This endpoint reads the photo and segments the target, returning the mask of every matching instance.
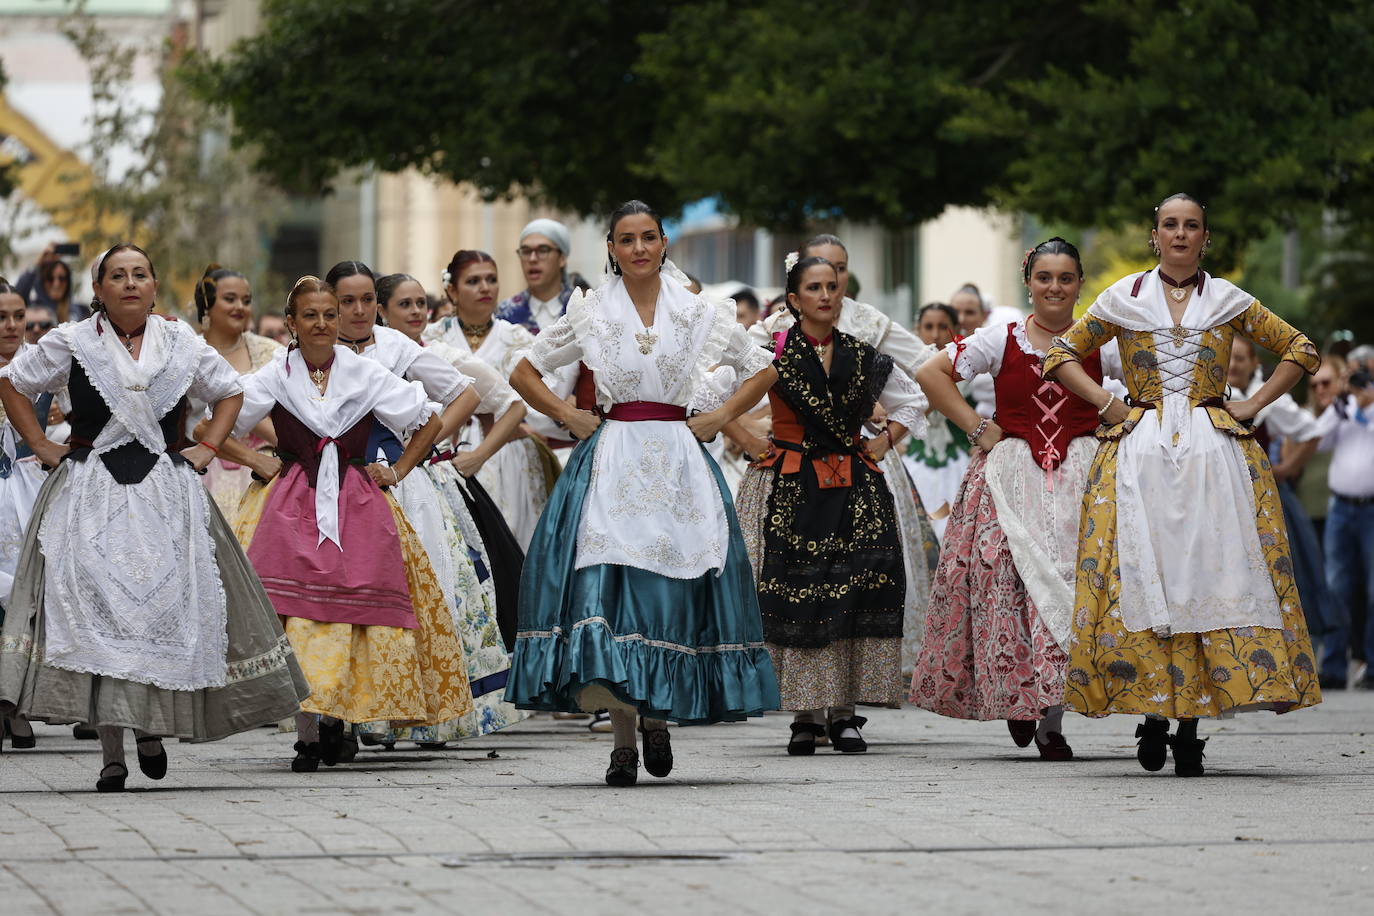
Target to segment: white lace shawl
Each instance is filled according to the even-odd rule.
[[[532,346],[536,338],[526,327],[501,319],[494,319],[492,327],[475,352],[471,348],[456,316],[449,316],[427,326],[422,333],[422,338],[425,342],[442,341],[457,350],[477,356],[507,378]]]
[[[321,439],[334,440],[372,412],[402,440],[442,408],[428,399],[421,382],[406,382],[376,361],[358,355],[345,346],[334,345],[334,359],[324,396],[319,394],[298,349],[282,354],[258,371],[244,378],[245,400],[235,426],[235,435],[244,435],[280,404]],[[327,539],[340,546],[339,523],[340,471],[336,444],[329,440],[321,451],[315,498],[316,520],[320,543]]]
[[[653,332],[659,338],[647,359],[638,352],[623,352],[626,326],[636,311],[618,276],[589,294],[574,292],[564,316],[540,334],[526,357],[535,369],[546,377],[579,360],[595,373],[598,406],[608,410],[615,403],[649,399],[687,407],[712,370],[721,365],[734,367],[740,380],[749,379],[772,363],[770,355],[752,342],[736,321],[731,299],[710,302],[676,282],[661,282]],[[646,383],[656,394],[645,397],[641,389]]]

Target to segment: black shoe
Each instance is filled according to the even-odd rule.
[[[371,747],[380,745],[383,743],[382,739],[374,734],[365,732],[356,736],[361,745]]]
[[[30,734],[25,736],[15,734],[13,727],[10,721],[7,719],[3,721],[3,731],[9,735],[11,745],[12,749],[31,749],[36,747],[36,735],[33,734],[30,726]]]
[[[419,748],[428,751],[441,751],[447,748],[447,741],[439,741],[437,742],[417,742]]]
[[[118,768],[118,772],[108,776],[101,776],[97,781],[96,786],[97,792],[121,792],[125,790],[125,784],[128,774],[127,767],[122,763],[116,762],[107,765],[101,770],[102,774],[113,768]]]
[[[1321,675],[1318,680],[1321,691],[1339,690],[1343,690],[1347,689],[1347,681],[1345,677],[1338,677],[1325,675]]]
[[[1017,747],[1027,747],[1035,737],[1038,725],[1035,720],[1014,720],[1008,719],[1007,724],[1011,736]]]
[[[72,726],[72,734],[74,739],[79,740],[99,740],[99,734],[95,727],[85,723],[80,723]]]
[[[327,721],[321,720],[319,727],[319,739],[318,743],[320,759],[325,765],[331,767],[340,762],[342,751],[344,723],[340,720]]]
[[[1169,740],[1173,751],[1176,775],[1186,777],[1196,777],[1204,775],[1204,767],[1202,763],[1206,739],[1188,739],[1175,735]]]
[[[638,771],[639,757],[637,750],[631,747],[622,747],[614,749],[611,755],[610,765],[605,773],[605,780],[608,785],[618,787],[628,787],[636,784]]]
[[[1374,677],[1366,676],[1355,682],[1354,689],[1370,691],[1368,690],[1374,690]],[[16,742],[15,747],[21,747]],[[32,747],[32,744],[26,746]]]
[[[150,779],[159,780],[165,777],[168,767],[168,757],[164,747],[160,747],[157,755],[151,755],[137,754],[138,761],[141,772]],[[136,739],[136,744],[142,744],[163,741],[159,736],[148,736]]]
[[[359,750],[359,743],[355,736],[345,734],[341,741],[338,762],[341,763],[350,763],[354,761]]]
[[[643,761],[645,769],[653,776],[663,778],[671,773],[674,764],[669,733],[666,727],[647,731],[641,726],[639,730],[643,737]]]
[[[1138,739],[1137,759],[1144,770],[1152,772],[1161,770],[1167,761],[1168,749],[1170,740],[1168,719],[1147,717],[1144,722],[1138,725],[1135,734]]]
[[[843,731],[850,729],[858,731],[866,724],[867,718],[858,716],[852,716],[847,718],[830,722],[829,735],[832,747],[837,751],[843,753],[865,753],[868,746],[862,736],[849,738],[841,736]]]
[[[302,741],[297,741],[293,748],[296,752],[296,756],[291,763],[291,770],[298,773],[317,772],[320,760],[320,746],[318,742],[307,743]]]
[[[814,755],[816,747],[816,740],[826,734],[825,726],[810,722],[794,722],[790,724],[791,738],[787,746],[787,753],[791,756],[809,756]]]

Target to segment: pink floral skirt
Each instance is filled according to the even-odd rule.
[[[910,702],[947,717],[982,720],[1010,719],[1038,720],[1045,708],[1063,703],[1067,657],[1040,619],[1016,569],[985,480],[986,453],[978,452],[970,463],[949,516],[932,591],[925,637],[912,677]]]

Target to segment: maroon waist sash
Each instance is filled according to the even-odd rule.
[[[632,422],[641,421],[685,421],[687,417],[686,408],[682,406],[646,401],[634,401],[615,404],[604,415],[607,419]]]

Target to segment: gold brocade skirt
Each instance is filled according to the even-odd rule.
[[[390,493],[386,496],[400,537],[409,589],[418,625],[415,629],[322,622],[294,617],[282,617],[283,627],[312,690],[310,698],[301,704],[301,710],[355,722],[387,721],[395,725],[437,725],[471,713],[473,703],[462,645],[432,567],[414,531]],[[273,485],[254,484],[243,497],[234,531],[246,551],[254,537]]]
[[[1256,503],[1259,538],[1282,611],[1282,629],[1244,627],[1160,637],[1153,630],[1127,631],[1116,609],[1120,599],[1116,503],[1117,440],[1103,442],[1092,465],[1080,523],[1080,546],[1075,595],[1075,614],[1066,679],[1065,702],[1070,708],[1089,716],[1150,713],[1173,718],[1216,717],[1236,712],[1269,709],[1278,712],[1314,705],[1321,701],[1311,642],[1297,592],[1279,495],[1265,454],[1252,439],[1237,439],[1249,471]]]

